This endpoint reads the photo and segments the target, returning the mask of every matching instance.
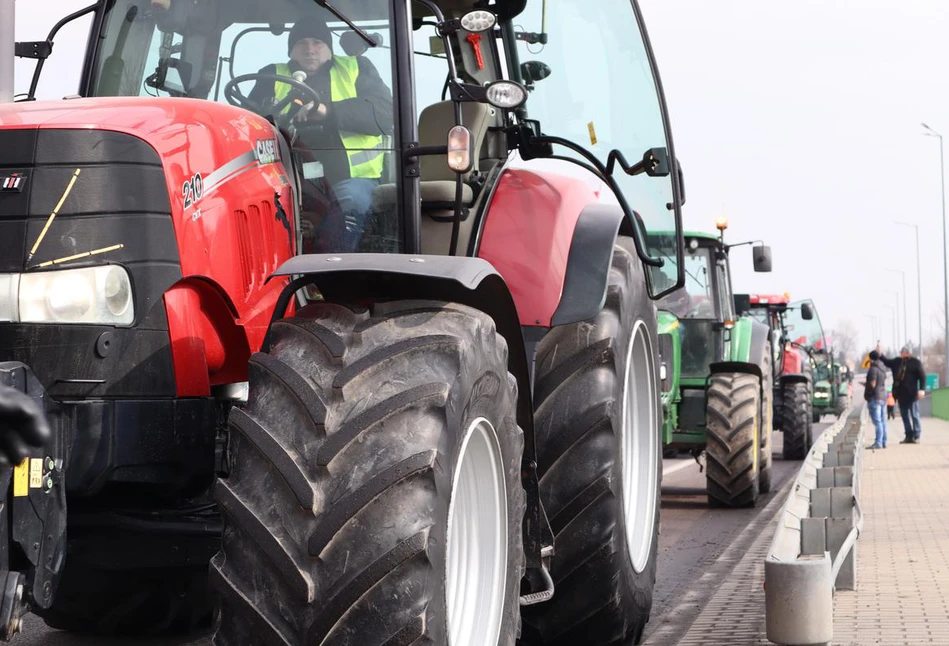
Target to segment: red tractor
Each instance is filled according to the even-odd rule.
[[[747,313],[770,327],[774,354],[774,367],[773,416],[774,428],[783,431],[783,454],[785,459],[800,460],[805,458],[813,443],[813,413],[812,394],[814,387],[814,370],[808,347],[808,332],[811,326],[808,322],[814,319],[813,307],[809,301],[791,302],[789,294],[768,295],[752,294],[735,295],[736,312]]]
[[[9,636],[29,609],[53,626],[84,632],[138,634],[190,629],[211,617],[207,580],[220,597],[215,644],[439,644],[485,646],[636,643],[649,617],[656,571],[661,426],[654,299],[682,286],[681,182],[656,65],[636,1],[522,0],[102,0],[63,21],[93,14],[79,98],[0,105],[0,348],[4,380],[42,401],[55,429],[55,441],[16,468],[3,514],[1,627]],[[17,54],[44,60],[53,50],[53,34],[45,41],[17,44]],[[649,253],[645,240],[665,231],[664,256]]]

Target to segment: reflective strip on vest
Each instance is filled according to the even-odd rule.
[[[339,133],[343,146],[346,150],[349,164],[350,177],[376,179],[381,177],[384,164],[384,144],[383,137],[378,135],[369,135],[340,131]],[[331,88],[331,100],[335,102],[357,98],[356,83],[359,73],[358,62],[355,57],[343,56],[334,56],[330,72]],[[277,81],[274,88],[275,98],[278,103],[289,95],[293,88],[290,84]],[[288,77],[292,75],[288,64],[277,64],[275,74]],[[287,112],[292,107],[288,105],[282,112]]]

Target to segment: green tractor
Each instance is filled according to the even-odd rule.
[[[813,413],[813,422],[818,423],[825,414],[833,414],[839,418],[850,406],[852,390],[852,382],[846,378],[848,374],[834,357],[832,349],[823,347],[824,343],[819,342],[811,353],[811,357],[814,364],[814,388],[812,401]]]
[[[683,262],[686,276],[686,285],[658,301],[658,326],[661,363],[660,372],[664,416],[663,441],[665,451],[687,450],[697,457],[704,452],[706,456],[706,488],[710,505],[730,507],[755,506],[759,494],[771,491],[772,381],[772,353],[769,327],[747,316],[735,316],[729,265],[729,249],[739,245],[725,243],[723,234],[728,224],[720,218],[716,225],[721,234],[687,233]],[[754,271],[767,272],[771,270],[770,248],[760,244],[753,248]]]

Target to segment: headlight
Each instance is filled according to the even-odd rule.
[[[16,301],[19,310],[9,318],[3,318],[11,307],[5,302],[0,304],[0,320],[17,320],[21,322],[50,323],[79,323],[121,325],[130,325],[134,319],[131,284],[128,272],[116,264],[85,268],[27,273],[11,277],[18,279],[18,297]],[[7,276],[0,277],[0,299],[9,294],[5,288]]]
[[[525,102],[527,98],[527,90],[522,86],[516,82],[504,80],[500,80],[492,83],[486,88],[486,97],[488,102],[495,107],[509,109],[517,108]]]

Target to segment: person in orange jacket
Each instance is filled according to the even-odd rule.
[[[887,389],[887,399],[886,403],[887,407],[887,415],[889,420],[895,419],[895,401],[894,397],[892,393],[892,389]]]

